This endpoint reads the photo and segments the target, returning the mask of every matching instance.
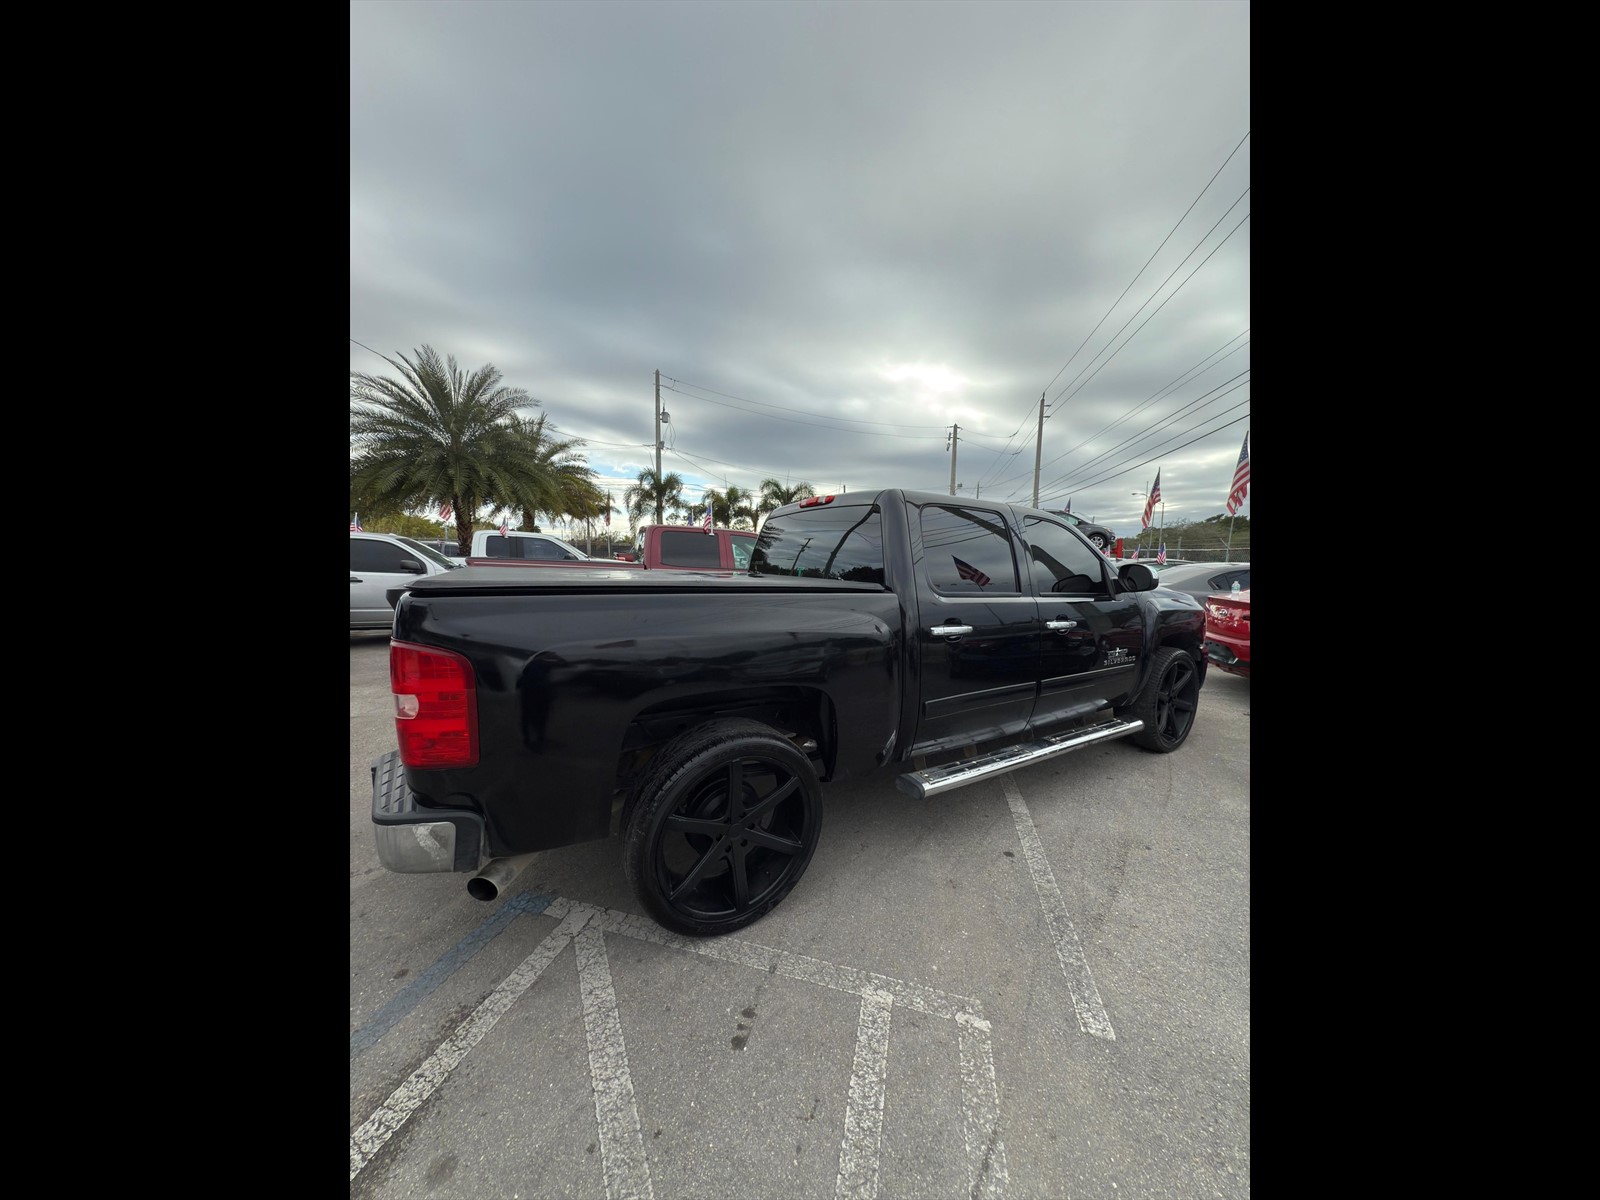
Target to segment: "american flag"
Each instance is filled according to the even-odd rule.
[[[1153,489],[1148,496],[1142,519],[1142,528],[1148,528],[1151,522],[1151,518],[1156,506],[1161,501],[1160,484],[1160,474],[1158,470]]]
[[[1162,542],[1159,548],[1156,560],[1158,564],[1165,564],[1167,559],[1167,554],[1164,542]]]
[[[1070,515],[1072,511],[1071,503],[1071,499],[1069,498],[1066,504],[1065,510],[1066,514]]]
[[[449,522],[452,511],[452,506],[447,503],[441,507],[439,516],[442,522]]]
[[[1130,561],[1139,559],[1139,549],[1137,545],[1133,549],[1131,555],[1129,556]]]
[[[991,584],[991,578],[979,569],[952,555],[958,571],[958,575],[963,579],[974,582],[981,587]]]
[[[500,535],[503,537],[508,536],[510,531],[509,526],[509,521],[508,517],[503,517],[499,530]]]
[[[714,536],[712,504],[709,495],[706,499],[705,512],[702,521],[702,527],[705,532]]]
[[[1250,476],[1250,463],[1248,446],[1249,436],[1247,431],[1236,467],[1226,507],[1230,515],[1236,514],[1246,497]]]
[[[359,517],[359,513],[356,513],[350,524],[350,532],[362,531],[362,526]]]

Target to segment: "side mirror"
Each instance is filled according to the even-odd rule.
[[[425,573],[425,569],[422,563],[418,560],[410,558],[400,559],[399,565],[402,570],[412,574],[421,575]]]
[[[1154,589],[1157,585],[1156,577],[1149,567],[1139,562],[1128,562],[1118,568],[1118,578],[1124,589],[1130,591],[1141,591]]]

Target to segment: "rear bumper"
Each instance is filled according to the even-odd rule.
[[[379,860],[386,869],[399,873],[462,872],[476,871],[481,864],[485,844],[483,820],[479,814],[467,810],[427,808],[420,805],[407,783],[398,751],[392,751],[373,760],[371,767],[373,783],[372,817]]]
[[[1237,639],[1209,631],[1204,642],[1205,656],[1211,665],[1225,672],[1245,676],[1250,675],[1250,648],[1248,639]]]

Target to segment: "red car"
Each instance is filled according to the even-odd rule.
[[[1209,664],[1223,671],[1248,678],[1250,674],[1250,590],[1246,588],[1234,593],[1209,595],[1205,601],[1206,616],[1203,648]]]

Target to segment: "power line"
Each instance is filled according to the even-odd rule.
[[[1097,461],[1102,460],[1124,447],[1134,443],[1167,426],[1180,414],[1229,384],[1235,384],[1234,390],[1244,384],[1235,382],[1243,379],[1249,372],[1249,368],[1232,377],[1148,425],[1142,430],[1126,438],[1121,442],[1096,454],[1083,464],[1065,473],[1060,479],[1069,480],[1074,471],[1088,471]],[[1154,401],[1153,397],[1101,430],[1095,437],[1108,432]],[[1087,444],[1088,440],[1051,460],[1051,465]]]
[[[1128,344],[1143,330],[1166,305],[1173,298],[1177,295],[1177,294],[1187,282],[1193,278],[1198,272],[1209,260],[1226,242],[1242,225],[1245,221],[1249,219],[1250,215],[1248,212],[1233,229],[1218,244],[1211,252],[1207,254],[1206,258],[1202,260],[1188,276],[1186,276],[1182,283],[1181,283],[1163,300],[1144,322],[1142,322],[1138,328],[1134,330],[1124,342],[1113,351],[1111,356],[1106,359],[1106,361],[1101,364],[1089,378],[1084,381],[1084,386],[1086,386],[1090,379],[1107,365],[1108,365],[1112,358],[1113,358]],[[1083,390],[1080,386],[1079,391]],[[1001,482],[1006,482],[1006,480],[1002,480]],[[1060,395],[1058,392],[1058,399]],[[1187,256],[1185,260],[1187,262]],[[1137,315],[1137,311],[1136,313],[1133,315]],[[1051,461],[1057,461],[1056,459]],[[1124,328],[1126,328],[1125,324]]]
[[[1169,274],[1155,290],[1129,317],[1124,323],[1123,326],[1118,329],[1117,333],[1112,335],[1111,341],[1107,342],[1108,347],[1122,331],[1126,329],[1129,324],[1142,312],[1145,306],[1149,304],[1166,284],[1199,248],[1221,222],[1244,197],[1251,190],[1247,187],[1229,208],[1206,233],[1184,259],[1177,264]],[[1194,271],[1181,282],[1168,296],[1151,314],[1152,317],[1181,290],[1187,283],[1209,259],[1229,239],[1239,226],[1235,226],[1234,230],[1231,230],[1206,257],[1197,266]],[[1110,362],[1111,358],[1115,357],[1118,352],[1128,344],[1137,333],[1141,331],[1148,322],[1148,318],[1135,332],[1114,351],[1111,354],[1088,378],[1084,380],[1082,384],[1073,392],[1073,396],[1076,396],[1077,392],[1081,391],[1083,386],[1086,386],[1089,381],[1106,365]],[[1063,388],[1062,391],[1057,393],[1055,399],[1059,399],[1062,394],[1073,385],[1070,383]],[[1104,347],[1100,352],[1097,352],[1096,358],[1100,353],[1104,353]],[[1076,383],[1078,377],[1075,377],[1073,383]],[[1082,368],[1078,374],[1082,376]],[[1246,214],[1246,220],[1250,214]],[[1240,223],[1242,226],[1243,219]],[[1087,363],[1085,369],[1087,369]]]
[[[1162,418],[1091,458],[1088,463],[1073,470],[1080,472],[1088,471],[1094,463],[1133,445],[1168,427],[1185,411],[1204,401],[1206,407],[1249,382],[1242,377],[1248,374],[1246,370],[1188,402]],[[1041,490],[1067,490],[1078,491],[1093,484],[1079,483],[1071,470],[1052,480],[1046,485],[1041,485]],[[1000,480],[996,486],[1003,485],[1021,477],[1014,476]]]
[[[1248,131],[1217,170],[1202,190],[1169,232],[1144,265],[1138,271],[1125,288],[1123,292],[1102,317],[1095,327],[1074,352],[1073,354],[1042,391],[1047,392],[1050,385],[1051,387],[1059,377],[1076,357],[1083,347],[1093,336],[1100,326],[1110,315],[1137,280],[1137,279],[1150,264],[1181,225],[1195,206],[1203,197],[1228,163],[1241,147],[1250,135],[1250,131]]]
[[[1051,459],[1046,465],[1052,465],[1067,455],[1073,453],[1160,398],[1202,372],[1208,359],[1220,354],[1225,358],[1248,345],[1248,341],[1223,354],[1228,342],[1211,352],[1194,365],[1186,369],[1120,418],[1083,441]],[[992,487],[1009,482],[1012,477],[998,478],[998,471],[1004,464],[996,463],[991,469],[992,478],[987,473],[980,485]],[[1236,341],[1250,332],[1248,327],[1227,341]]]
[[[1074,487],[1075,491],[1109,482],[1139,468],[1148,466],[1159,461],[1163,455],[1172,453],[1204,440],[1214,434],[1249,420],[1249,413],[1206,431],[1198,436],[1178,445],[1157,447],[1162,452],[1136,463],[1132,463],[1121,466],[1112,473]],[[1248,403],[1248,398],[1240,403]],[[1050,490],[1062,490],[1057,487]]]
[[[1250,135],[1250,131],[1247,130],[1246,134],[1242,137],[1240,141],[1233,149],[1221,165],[1217,169],[1207,183],[1198,194],[1162,241],[1152,253],[1150,257],[1135,274],[1119,296],[1107,310],[1100,319],[1084,340],[1069,358],[1062,368],[1059,369],[1042,391],[1041,396],[1044,392],[1048,392],[1048,388],[1053,385],[1059,377],[1076,358],[1083,348],[1094,335],[1105,321],[1111,314],[1126,296],[1136,281],[1143,273],[1159,254],[1170,239],[1181,226],[1195,207],[1209,190],[1209,189],[1239,150]],[[1033,402],[1030,402],[1029,411],[1022,419],[1019,423],[1017,430],[1011,435],[1011,439],[1017,437],[1031,415]],[[1056,398],[1059,399],[1061,394],[1059,391]],[[1204,238],[1200,241],[1203,245]],[[1137,309],[1134,315],[1137,316]],[[1182,263],[1178,264],[1181,268]],[[1062,391],[1067,390],[1063,387]],[[1007,443],[1009,446],[1010,438]],[[1158,286],[1157,293],[1160,290]],[[1236,200],[1235,205],[1239,202]]]
[[[1158,424],[1128,439],[1097,457],[1102,460],[1122,449],[1131,447],[1171,426],[1186,411],[1196,406],[1209,407],[1231,393],[1248,384],[1247,380],[1235,384],[1200,404],[1204,397],[1198,397],[1170,415]],[[1053,481],[1053,487],[1077,490],[1093,484],[1079,484],[1070,472]],[[1085,464],[1079,471],[1088,471],[1093,463]],[[1107,469],[1103,461],[1099,470]],[[1219,413],[1205,419],[1214,419]],[[1231,411],[1236,405],[1223,411]]]

